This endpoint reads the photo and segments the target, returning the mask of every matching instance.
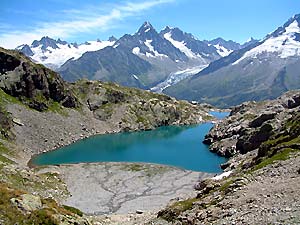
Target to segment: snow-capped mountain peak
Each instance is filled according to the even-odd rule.
[[[294,20],[289,26],[285,28],[285,30],[286,32],[284,33],[300,33],[300,31],[299,22],[296,20]]]
[[[252,58],[256,58],[262,55],[271,54],[278,57],[282,58],[286,58],[296,56],[300,56],[300,14],[293,17],[286,23],[284,25],[265,37],[257,47],[253,48],[245,53],[242,57],[232,64],[237,64],[243,60],[250,57]]]
[[[22,45],[17,47],[17,50],[21,51],[26,55],[31,57],[33,61],[43,64],[53,69],[57,69],[63,64],[70,59],[77,59],[82,56],[85,52],[92,51],[96,51],[104,48],[108,46],[112,46],[116,41],[90,41],[79,45],[76,43],[69,43],[60,39],[55,40],[47,36],[41,38],[41,40],[37,40],[33,41],[31,45]]]
[[[291,18],[282,26],[278,28],[273,32],[267,35],[264,40],[269,38],[272,37],[276,37],[281,35],[286,32],[297,32],[298,27],[299,29],[300,18],[300,14],[296,14]]]
[[[146,23],[145,21],[139,29],[137,33],[138,35],[142,35],[149,32],[156,32],[156,31],[153,27],[150,22],[146,21]]]
[[[41,45],[41,47],[44,51],[45,50],[49,47],[53,48],[51,49],[55,49],[60,48],[57,45],[58,42],[53,39],[48,37],[47,35],[46,37],[42,37],[40,41],[35,40],[31,45],[33,48],[37,47]]]

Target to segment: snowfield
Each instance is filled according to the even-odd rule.
[[[47,65],[52,68],[58,68],[70,59],[71,59],[75,60],[79,58],[85,53],[91,51],[96,51],[104,48],[108,46],[112,46],[115,42],[107,41],[90,41],[83,44],[76,46],[72,44],[57,44],[58,48],[54,49],[50,47],[47,47],[46,51],[42,49],[41,45],[31,49],[34,54],[31,58],[36,62],[39,63],[43,63],[41,64]]]

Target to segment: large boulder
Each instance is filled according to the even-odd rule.
[[[22,212],[27,213],[31,212],[35,210],[43,208],[42,207],[42,203],[40,197],[29,194],[24,194],[17,198],[13,198],[10,200],[12,204],[22,211]]]

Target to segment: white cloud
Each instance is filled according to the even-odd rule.
[[[48,22],[38,23],[32,28],[25,31],[23,30],[8,32],[0,34],[0,46],[7,48],[14,48],[21,44],[29,44],[33,41],[47,35],[54,38],[67,38],[75,36],[78,34],[90,32],[96,29],[99,31],[104,31],[109,29],[115,25],[119,21],[127,17],[133,16],[146,10],[161,4],[173,2],[176,0],[147,0],[149,1],[137,2],[130,2],[120,5],[111,5],[110,9],[103,13],[103,8],[102,4],[97,7],[89,7],[84,10],[72,9],[62,12],[66,15],[63,16],[68,19],[55,22]],[[72,15],[73,19],[69,16]]]

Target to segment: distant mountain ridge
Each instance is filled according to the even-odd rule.
[[[264,39],[258,42],[252,40],[243,48],[234,51],[227,56],[219,59],[213,62],[207,67],[194,76],[184,80],[164,90],[165,93],[182,99],[195,100],[201,102],[207,102],[222,107],[226,107],[238,104],[250,100],[256,100],[272,99],[277,97],[286,91],[300,88],[300,13],[288,20],[285,24],[266,36]]]
[[[40,39],[40,41],[36,40],[32,42],[30,46],[26,44],[18,46],[16,49],[22,52],[26,55],[30,57],[34,62],[41,63],[48,67],[52,69],[57,69],[67,61],[71,59],[77,59],[82,56],[85,52],[99,50],[109,46],[113,45],[115,41],[113,36],[107,41],[101,41],[99,40],[95,41],[91,41],[80,44],[74,43],[70,43],[63,41],[59,39],[55,40],[47,36]]]
[[[178,82],[185,77],[191,76],[212,62],[222,57],[227,55],[241,45],[232,41],[226,41],[220,38],[216,39],[214,43],[210,43],[207,41],[200,41],[191,34],[182,31],[178,28],[165,27],[162,31],[157,32],[150,22],[144,22],[134,35],[126,34],[118,39],[112,36],[108,41],[91,41],[80,44],[63,41],[59,39],[55,40],[48,37],[44,37],[39,41],[35,41],[30,45],[21,45],[16,48],[31,58],[34,62],[41,63],[59,72],[67,81],[74,81],[81,78],[85,78],[93,80],[113,81],[123,85],[149,89],[157,85],[162,82],[166,82],[169,77],[189,71],[188,73],[174,79]],[[239,46],[237,47],[230,47],[230,43],[233,46]]]

